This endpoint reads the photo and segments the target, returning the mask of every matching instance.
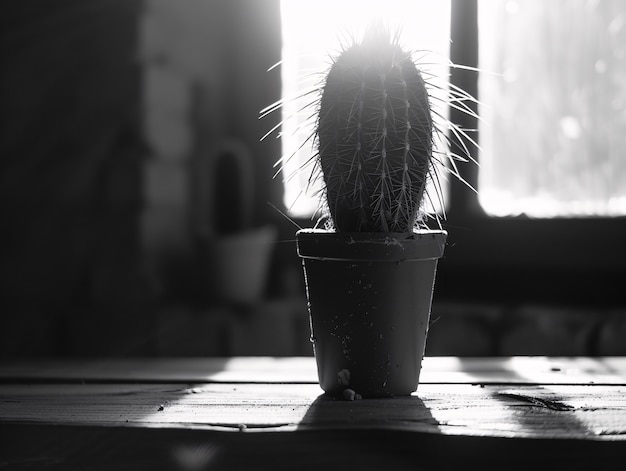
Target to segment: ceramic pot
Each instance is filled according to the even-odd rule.
[[[277,229],[271,225],[238,232],[234,235],[207,238],[209,257],[208,265],[210,270],[209,277],[213,294],[221,301],[245,305],[252,305],[259,302],[263,298],[266,288],[272,253],[277,235]]]
[[[301,230],[296,233],[298,252],[303,261],[311,328],[311,335],[321,388],[329,395],[355,397],[383,397],[409,395],[417,389],[427,334],[437,262],[443,254],[447,233],[443,231],[417,231],[411,234],[381,233],[345,233],[316,230]]]

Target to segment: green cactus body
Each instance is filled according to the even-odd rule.
[[[428,95],[423,78],[410,56],[387,34],[380,32],[367,35],[363,41],[346,49],[336,58],[327,75],[320,102],[317,129],[319,160],[325,184],[328,209],[336,230],[346,232],[411,232],[415,225],[431,165],[433,142],[433,125]]]

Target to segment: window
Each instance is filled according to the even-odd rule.
[[[623,206],[626,193],[626,79],[623,46],[626,42],[626,8],[620,0],[522,0],[451,0],[444,10],[437,13],[436,27],[445,30],[445,44],[452,62],[468,67],[450,70],[450,83],[479,98],[481,121],[450,108],[449,119],[463,129],[477,129],[471,133],[482,149],[471,149],[481,166],[472,163],[458,165],[463,178],[478,189],[480,197],[457,179],[449,178],[444,228],[449,230],[448,245],[438,273],[437,298],[443,300],[515,303],[557,303],[623,306],[623,287],[626,283],[626,211]],[[441,2],[410,2],[418,11]],[[300,11],[313,24],[313,12]],[[424,17],[417,14],[404,15],[411,20]],[[295,131],[282,128],[286,139]],[[282,7],[295,6],[287,0],[282,0]],[[298,192],[303,184],[297,181],[293,187]],[[477,73],[470,69],[478,67],[484,72]],[[583,200],[572,195],[587,194]],[[544,68],[534,73],[539,62]],[[298,27],[305,30],[306,21]]]
[[[481,206],[491,215],[502,216],[523,214],[539,217],[568,216],[613,216],[626,214],[626,73],[626,3],[621,0],[588,1],[584,0],[481,0],[478,4],[479,51],[481,116],[480,135],[481,146],[479,182]]]
[[[478,180],[480,205],[491,216],[512,216],[523,214],[533,217],[573,216],[613,216],[626,214],[626,74],[626,4],[620,0],[558,0],[547,2],[540,0],[478,0],[479,83],[481,164]],[[450,44],[450,3],[402,0],[387,1],[383,12],[375,1],[332,1],[304,2],[282,0],[283,50],[282,76],[284,97],[282,145],[285,156],[297,155],[285,164],[285,203],[293,216],[308,216],[317,209],[316,186],[303,194],[308,185],[307,172],[295,172],[313,151],[311,142],[299,148],[312,133],[314,109],[303,106],[312,101],[312,95],[291,99],[318,87],[333,55],[361,33],[365,24],[376,19],[401,27],[403,46],[416,51],[414,58],[443,82],[445,88]]]

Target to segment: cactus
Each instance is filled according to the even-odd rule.
[[[328,72],[323,87],[317,119],[318,161],[324,179],[327,205],[335,230],[350,232],[411,232],[415,226],[432,163],[433,149],[433,123],[427,90],[421,74],[407,52],[385,31],[371,29],[362,41],[347,48],[337,57]]]
[[[477,191],[463,179],[456,162],[477,164],[470,150],[479,146],[471,136],[473,130],[463,128],[432,109],[430,99],[435,100],[479,120],[474,108],[478,103],[474,97],[455,85],[442,83],[440,74],[418,68],[412,58],[399,44],[399,34],[393,35],[381,25],[370,25],[361,41],[356,40],[337,56],[319,85],[302,91],[300,95],[276,102],[260,111],[261,119],[282,108],[286,102],[298,102],[299,112],[309,112],[315,123],[305,122],[301,128],[308,128],[312,123],[314,129],[295,152],[284,155],[274,165],[279,168],[275,175],[283,173],[287,180],[306,170],[310,171],[309,184],[301,193],[310,194],[317,189],[319,181],[323,182],[316,228],[324,221],[326,228],[344,232],[383,232],[410,233],[417,228],[428,228],[424,216],[432,216],[440,227],[445,214],[425,214],[424,202],[444,207],[440,180],[451,174],[473,191]],[[307,160],[298,162],[297,153],[309,143],[314,145],[314,152]],[[293,159],[297,164],[294,173],[285,173],[286,164]],[[295,113],[276,125],[261,140],[277,131]],[[448,63],[448,67],[478,71],[470,67]],[[429,97],[429,90],[436,90],[441,96]],[[427,189],[435,192],[426,191],[429,180],[434,184]]]

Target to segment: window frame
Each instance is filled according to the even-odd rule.
[[[491,304],[514,306],[534,304],[597,308],[616,307],[623,308],[626,304],[623,288],[626,284],[626,217],[572,217],[537,219],[521,216],[500,217],[486,215],[479,202],[477,193],[458,179],[450,178],[446,218],[441,224],[448,232],[448,243],[443,257],[439,262],[434,301]],[[450,58],[453,63],[478,68],[478,29],[477,0],[451,0],[451,43]],[[478,99],[478,72],[462,68],[450,69],[451,83]],[[478,166],[471,162],[466,163],[458,162],[460,176],[478,191]],[[465,129],[478,129],[478,120],[451,107],[449,116],[452,122]],[[292,222],[307,228],[312,222],[310,218],[293,218]],[[474,159],[478,161],[480,156],[474,147],[468,146]],[[469,136],[479,142],[478,131],[472,131]],[[452,139],[454,152],[458,152],[460,144]]]
[[[626,282],[626,217],[596,217],[535,219],[524,216],[498,217],[487,215],[480,206],[477,194],[459,180],[450,179],[449,210],[443,225],[449,232],[448,245],[445,256],[440,263],[437,290],[438,298],[483,301],[491,300],[515,304],[526,303],[542,303],[603,306],[623,306],[625,297],[622,292]],[[451,0],[451,62],[478,69],[478,29],[477,0]],[[478,99],[478,72],[459,68],[451,68],[451,82]],[[449,117],[455,124],[466,129],[478,129],[477,119],[452,108]],[[460,176],[478,190],[478,167],[471,163],[459,163]],[[469,147],[475,160],[480,160],[476,148]],[[479,142],[478,131],[472,131],[471,137]]]

